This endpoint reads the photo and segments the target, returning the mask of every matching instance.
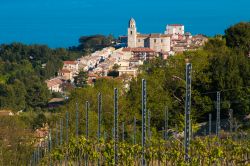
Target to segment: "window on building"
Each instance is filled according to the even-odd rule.
[[[161,43],[163,43],[163,39],[161,39]]]
[[[131,36],[133,33],[131,30],[130,32]]]
[[[156,43],[156,39],[154,39],[155,44]]]
[[[140,39],[138,39],[138,42],[140,42]]]

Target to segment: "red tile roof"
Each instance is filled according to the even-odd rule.
[[[166,37],[170,37],[173,35],[167,34],[161,34],[157,33],[153,33],[151,34],[138,34],[137,37],[140,38],[144,38],[151,37],[155,38]]]
[[[61,102],[65,100],[64,98],[53,98],[48,102],[50,103]]]
[[[152,38],[156,38],[167,37],[171,37],[173,35],[167,34],[150,34],[151,39]]]
[[[60,73],[71,73],[71,71],[67,69],[63,69],[58,72]]]
[[[137,37],[140,38],[141,37],[142,38],[149,37],[149,34],[137,34]]]
[[[14,115],[12,111],[10,110],[0,110],[0,116],[10,116]]]
[[[44,81],[47,83],[47,87],[49,87],[49,88],[59,84],[62,84],[63,83],[62,80],[59,79],[59,78],[55,78],[50,80]]]
[[[35,133],[35,137],[40,138],[46,138],[44,137],[48,136],[49,132],[48,133],[48,129],[42,128],[40,129],[36,129]]]
[[[69,64],[76,65],[78,63],[75,61],[64,61],[64,64]]]
[[[130,52],[154,52],[152,49],[144,47],[132,48],[128,48],[130,47],[126,48],[122,48],[124,49],[121,51]]]
[[[89,77],[97,77],[95,78],[100,77],[98,75],[93,73],[89,73],[88,76]]]
[[[162,34],[161,37],[172,37],[172,34]]]

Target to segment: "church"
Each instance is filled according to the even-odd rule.
[[[149,48],[157,52],[169,52],[171,48],[171,35],[169,34],[141,34],[137,32],[136,23],[134,19],[132,17],[129,21],[127,39],[127,47],[132,48],[139,48],[143,47],[145,48]]]

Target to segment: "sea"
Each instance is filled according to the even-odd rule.
[[[185,24],[185,30],[194,34],[203,34],[209,36],[213,36],[217,34],[224,34],[225,29],[239,22],[243,22],[250,21],[250,0],[159,0],[0,0],[0,44],[6,44],[14,42],[19,42],[27,44],[45,44],[52,48],[57,48],[61,47],[66,48],[78,45],[78,41],[79,37],[87,35],[102,34],[106,35],[111,34],[117,37],[121,35],[126,35],[129,20],[132,16],[136,21],[138,33],[164,33],[167,24]]]

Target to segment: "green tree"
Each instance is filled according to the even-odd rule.
[[[88,72],[80,71],[78,75],[75,77],[74,78],[74,83],[76,86],[77,87],[86,87],[87,83],[87,76],[88,78],[87,73]]]
[[[26,106],[26,102],[25,99],[27,98],[25,98],[27,94],[25,87],[25,86],[20,80],[16,79],[13,84],[12,86],[15,93],[15,98],[14,98],[16,108],[15,106],[15,110],[24,110]]]
[[[49,89],[48,91],[47,87],[43,81],[42,83],[40,79],[38,76],[32,75],[34,76],[27,77],[23,79],[25,86],[26,84],[26,89],[27,93],[26,98],[27,105],[33,108],[39,107],[41,108],[45,106],[46,106],[47,103],[50,96]],[[30,81],[31,80],[33,81]]]
[[[5,109],[14,109],[16,105],[15,104],[15,93],[12,87],[12,86],[4,84],[0,84],[0,108]]]
[[[227,43],[228,46],[234,48],[238,48],[242,49],[248,53],[250,52],[250,22],[243,22],[239,23],[230,27],[226,30],[225,31],[225,36]]]
[[[47,118],[46,117],[43,113],[40,113],[34,118],[33,123],[33,129],[35,129],[43,127],[43,125],[47,122]]]
[[[84,36],[80,37],[79,41],[80,45],[78,46],[77,50],[84,51],[87,53],[91,53],[92,52],[109,46],[113,46],[113,41],[114,39],[112,35],[107,36],[107,37],[103,35],[93,35],[91,36]]]
[[[0,124],[0,155],[0,161],[1,165],[27,165],[27,161],[29,161],[32,154],[33,148],[33,144],[30,143],[34,141],[33,134],[29,128],[30,127],[25,124],[25,122],[21,120],[19,116],[4,116],[6,117],[1,117]]]

